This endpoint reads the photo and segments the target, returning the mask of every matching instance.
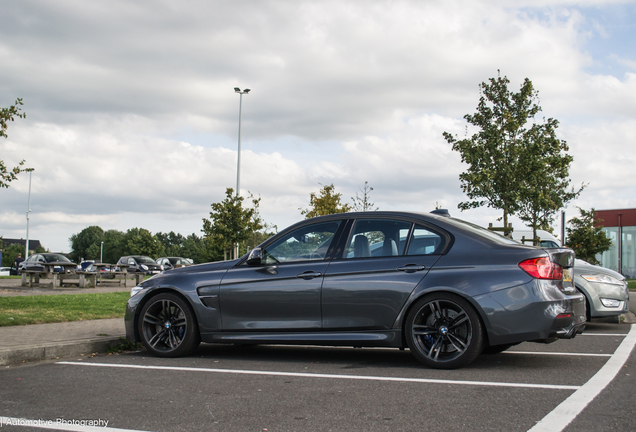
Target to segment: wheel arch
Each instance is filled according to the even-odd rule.
[[[446,293],[456,295],[467,301],[477,313],[484,331],[484,336],[485,346],[490,346],[489,337],[490,328],[486,313],[476,300],[463,291],[452,287],[441,286],[419,291],[410,297],[405,306],[398,315],[394,328],[400,328],[402,343],[403,348],[407,346],[406,339],[406,318],[410,312],[420,299],[429,294],[442,293]]]
[[[176,289],[172,287],[167,287],[158,287],[148,292],[140,301],[136,308],[133,321],[133,331],[137,342],[141,341],[141,336],[138,323],[140,315],[144,307],[151,299],[160,294],[169,293],[167,294],[172,294],[184,300],[192,315],[197,331],[200,333],[198,319],[197,314],[196,316],[194,305],[189,297]]]

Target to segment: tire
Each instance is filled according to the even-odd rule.
[[[422,363],[430,368],[441,369],[453,369],[465,366],[472,362],[481,352],[484,341],[482,323],[475,309],[465,299],[450,293],[439,292],[426,295],[413,306],[407,316],[405,327],[406,340],[412,354]]]
[[[142,309],[138,319],[138,327],[141,341],[148,351],[159,357],[177,357],[186,355],[198,347],[201,339],[191,310],[188,303],[182,298],[170,293],[160,293],[149,300]]]

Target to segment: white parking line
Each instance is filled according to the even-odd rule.
[[[331,374],[305,373],[268,371],[243,370],[201,368],[186,367],[154,366],[127,364],[95,363],[73,362],[57,362],[55,364],[80,366],[122,368],[175,371],[218,373],[256,375],[297,377],[360,380],[383,381],[417,383],[449,384],[483,386],[526,388],[534,388],[558,390],[578,390],[580,386],[545,384],[519,383],[472,381],[448,380],[413,378],[408,378],[377,376],[366,376]]]
[[[598,333],[583,333],[576,336],[602,336],[621,337],[625,337],[629,334],[628,333],[620,334],[616,334]]]
[[[616,376],[621,369],[636,345],[636,326],[631,324],[631,329],[617,349],[614,354],[600,370],[586,383],[541,420],[532,428],[527,432],[560,432],[570,423],[575,419],[578,415]]]
[[[535,352],[513,351],[505,351],[501,354],[520,354],[539,355],[543,355],[566,356],[579,356],[600,357],[611,357],[613,354],[591,353],[577,353],[555,352]]]
[[[104,426],[91,426],[91,420],[72,420],[58,419],[54,420],[30,419],[10,417],[0,416],[0,429],[5,426],[20,426],[33,428],[48,429],[63,431],[86,432],[148,432],[129,429],[122,429]]]

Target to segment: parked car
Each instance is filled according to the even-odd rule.
[[[629,312],[629,291],[628,284],[624,276],[617,272],[576,259],[574,270],[574,279],[575,287],[585,295],[586,299],[586,309],[587,319],[609,317],[617,316]]]
[[[11,267],[0,267],[0,276],[10,276],[11,274]]]
[[[467,365],[486,348],[499,351],[523,341],[552,342],[560,338],[573,338],[585,325],[585,299],[572,283],[573,252],[569,249],[543,249],[524,245],[464,221],[440,215],[399,212],[363,212],[324,216],[301,221],[272,237],[239,259],[179,268],[144,281],[132,290],[125,315],[126,333],[131,341],[142,342],[149,352],[162,357],[177,357],[191,352],[200,342],[254,344],[299,344],[408,348],[417,359],[429,367],[450,369]]]
[[[537,236],[540,242],[539,246],[547,248],[553,247],[552,248],[560,247],[560,241],[554,237],[551,233],[543,230],[537,230]],[[513,239],[527,245],[533,245],[532,239],[533,239],[533,230],[516,230],[511,233]]]
[[[87,261],[82,261],[82,262],[78,264],[77,269],[79,271],[85,271],[95,262],[92,260],[85,260]]]
[[[62,254],[58,253],[37,253],[31,255],[24,261],[19,264],[18,273],[22,272],[24,270],[31,270],[43,272],[46,271],[44,263],[72,263],[72,261]],[[60,265],[61,266],[53,266],[53,272],[64,272],[64,267]]]
[[[156,259],[156,263],[163,266],[164,271],[166,270],[170,270],[174,268],[178,268],[180,267],[192,265],[192,263],[189,259],[178,257],[163,257]]]
[[[618,272],[598,266],[593,265],[583,260],[576,259],[573,271],[575,287],[585,295],[586,301],[586,314],[587,320],[595,318],[616,317],[629,311],[629,289],[625,277]],[[539,230],[536,235],[540,238],[541,247],[560,247],[560,241],[548,232]],[[520,240],[523,237],[532,239],[532,231],[521,231],[513,232],[513,238]]]
[[[119,266],[125,266],[121,269],[125,268],[129,272],[142,272],[148,275],[152,275],[161,273],[164,269],[151,258],[152,257],[137,255],[133,255],[131,256],[124,256],[119,259],[116,265]],[[126,264],[129,267],[125,267]]]

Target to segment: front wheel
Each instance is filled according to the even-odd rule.
[[[185,355],[194,350],[200,344],[200,337],[193,315],[187,302],[176,295],[168,293],[161,293],[151,298],[144,306],[139,317],[138,327],[143,345],[153,354],[160,357],[176,357]]]
[[[480,318],[475,310],[465,299],[450,293],[433,293],[425,296],[415,304],[407,316],[405,331],[407,343],[413,355],[422,363],[429,367],[437,369],[452,369],[462,367],[470,363],[480,354],[483,344],[483,329]]]

